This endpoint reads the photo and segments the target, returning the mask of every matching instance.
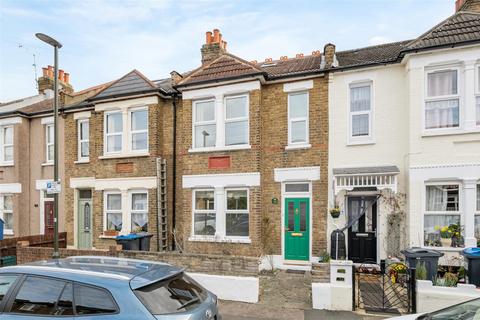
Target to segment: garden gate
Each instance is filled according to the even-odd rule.
[[[380,312],[404,314],[416,313],[416,292],[415,269],[409,269],[404,263],[396,262],[388,265],[383,264],[380,266],[374,263],[370,264],[366,263],[360,265],[354,266],[353,279],[353,309],[363,309],[369,312]]]

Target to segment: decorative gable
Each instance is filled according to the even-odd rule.
[[[157,89],[157,86],[137,70],[130,71],[131,72],[114,82],[96,95],[92,98],[95,100],[108,97],[121,95],[125,94],[138,93],[152,90]]]

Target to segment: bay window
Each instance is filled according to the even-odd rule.
[[[193,205],[194,209],[194,226],[193,230],[194,235],[215,235],[216,229],[215,195],[214,190],[194,190],[194,201]]]
[[[425,101],[425,129],[433,129],[459,127],[460,115],[460,105],[458,70],[456,69],[444,70],[432,71],[427,73],[426,93],[427,97]]]
[[[304,144],[308,144],[309,140],[309,97],[308,92],[298,92],[294,93],[288,93],[288,145]]]
[[[247,96],[243,95],[244,96],[234,96],[225,98],[225,146],[236,145],[243,145],[248,144],[249,138],[248,125],[249,127],[248,114],[248,101]]]
[[[148,196],[147,192],[131,192],[131,231],[141,231],[148,232]]]
[[[121,231],[122,227],[122,194],[119,192],[109,192],[105,194],[105,206],[106,230],[110,230]]]
[[[1,208],[1,218],[3,219],[4,223],[4,233],[7,234],[13,234],[13,195],[9,194],[2,194],[4,195],[0,195],[2,203]]]
[[[476,87],[476,125],[479,126],[480,126],[480,66],[477,66],[476,71],[477,86]]]
[[[207,101],[200,101],[194,102],[194,110],[193,114],[194,124],[194,144],[195,148],[215,147],[216,141],[216,129],[215,102],[214,100],[209,100]]]
[[[0,151],[0,164],[13,164],[13,146],[14,142],[13,141],[14,127],[11,125],[7,126],[0,127],[0,144],[1,142]]]
[[[105,130],[105,141],[106,145],[105,152],[108,153],[118,153],[122,151],[123,137],[123,125],[122,112],[118,111],[119,112],[109,112],[105,114],[105,123],[106,121]]]
[[[426,200],[424,216],[424,245],[428,246],[447,247],[463,245],[462,235],[455,237],[455,229],[462,234],[462,230],[461,217],[459,205],[460,193],[460,186],[457,184],[436,184],[434,185],[427,185],[425,197]]]
[[[131,130],[130,132],[131,136],[130,140],[131,144],[131,151],[148,151],[148,108],[142,108],[140,109],[135,109],[130,111],[131,125]]]
[[[46,140],[46,162],[49,163],[53,163],[54,159],[54,124],[47,124],[46,127],[46,136],[45,134]]]
[[[362,83],[350,84],[349,122],[350,126],[349,131],[350,142],[354,143],[357,142],[367,142],[373,138],[372,130],[373,126],[372,107],[372,82],[366,82]]]
[[[88,160],[89,158],[89,121],[88,119],[84,119],[82,120],[78,120],[78,159],[81,160]]]
[[[249,222],[248,199],[248,190],[242,189],[244,190],[227,190],[226,193],[226,236],[239,236],[248,237],[249,233]]]
[[[480,248],[480,185],[479,183],[476,187],[476,206],[475,225],[475,236],[477,240],[477,246],[479,246]]]

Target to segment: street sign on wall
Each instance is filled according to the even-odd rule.
[[[59,181],[50,181],[46,183],[47,189],[47,194],[57,194],[61,192],[61,185]]]

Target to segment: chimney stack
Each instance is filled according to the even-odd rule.
[[[455,12],[463,11],[467,11],[480,13],[480,0],[456,0],[455,5]]]
[[[206,39],[205,44],[201,47],[202,61],[202,66],[212,61],[220,56],[226,52],[227,42],[222,39],[222,35],[219,29],[214,29],[213,32],[209,31],[206,32]]]
[[[46,90],[54,90],[54,70],[53,66],[49,65],[50,66],[42,68],[42,76],[37,80],[38,84],[38,90],[40,94],[44,94]],[[59,90],[60,90],[70,95],[74,90],[69,81],[70,81],[69,77],[70,77],[69,73],[65,73],[64,70],[59,70],[58,76],[59,82]]]
[[[334,44],[328,43],[324,46],[323,58],[325,63],[325,67],[328,68],[335,66],[336,62],[335,50],[336,48]]]

